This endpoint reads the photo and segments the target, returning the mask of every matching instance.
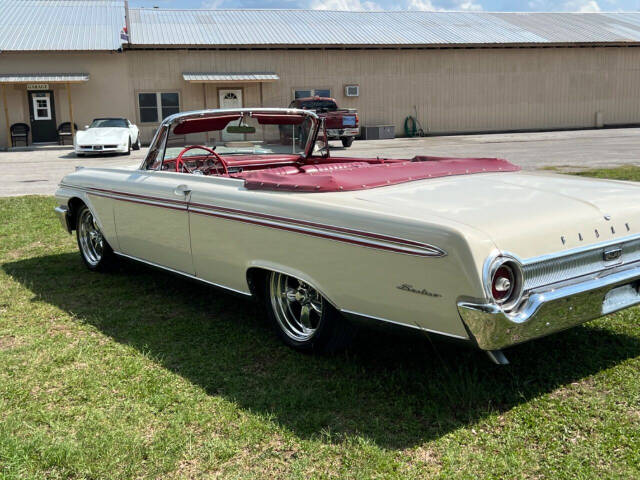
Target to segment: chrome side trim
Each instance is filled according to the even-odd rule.
[[[357,230],[345,227],[342,227],[331,224],[322,224],[288,217],[284,217],[249,211],[238,210],[220,206],[195,203],[189,203],[189,210],[193,212],[206,213],[210,211],[233,215],[244,216],[257,219],[261,221],[271,221],[275,225],[286,225],[291,224],[297,227],[307,228],[311,231],[318,231],[342,234],[349,236],[362,237],[368,240],[372,238],[382,242],[381,244],[389,244],[393,246],[408,247],[416,251],[415,255],[442,257],[446,256],[447,252],[436,246],[429,244],[403,238],[361,230]]]
[[[407,324],[383,318],[370,315],[364,314],[349,310],[345,309],[339,309],[340,312],[346,315],[369,320],[373,320],[391,324],[403,327],[407,327],[413,329],[422,331],[434,334],[441,335],[460,340],[468,341],[470,339],[467,337],[443,332],[418,326],[419,325]]]
[[[177,210],[263,226],[353,244],[367,248],[371,248],[409,255],[428,257],[443,257],[448,254],[437,246],[392,236],[330,225],[248,211],[238,210],[220,206],[194,203],[189,203],[183,200],[167,199],[145,195],[88,187],[79,187],[68,185],[63,185],[68,188],[74,188],[89,194],[124,201]]]
[[[518,310],[507,314],[496,305],[491,303],[457,302],[460,315],[479,347],[486,350],[497,350],[566,329],[613,312],[640,304],[640,289],[636,301],[626,303],[618,308],[613,308],[604,312],[603,307],[605,298],[610,291],[623,285],[634,285],[636,289],[640,288],[640,261],[631,265],[627,265],[543,288],[533,290]]]
[[[128,255],[118,251],[113,251],[117,255],[126,258],[158,268],[176,274],[219,288],[238,294],[251,297],[253,293],[239,290],[220,284],[208,281],[193,275],[177,270],[152,262],[134,256]]]
[[[345,233],[329,228],[312,228],[294,221],[290,222],[275,221],[257,216],[250,213],[244,214],[231,213],[212,207],[207,209],[199,208],[190,208],[189,211],[195,214],[206,215],[267,227],[343,242],[365,247],[390,251],[410,255],[418,256],[439,257],[444,256],[441,250],[428,245],[419,246],[408,243],[403,243],[402,240],[390,241],[379,240],[363,232],[359,235]]]

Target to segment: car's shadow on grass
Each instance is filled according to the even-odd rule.
[[[253,302],[225,294],[190,281],[126,261],[118,271],[108,274],[89,273],[82,265],[77,252],[26,259],[4,264],[3,269],[35,294],[35,299],[45,301],[71,313],[80,321],[93,325],[117,341],[134,347],[153,357],[165,367],[205,389],[210,395],[220,395],[247,410],[268,416],[304,438],[323,436],[329,441],[338,441],[356,434],[386,448],[407,448],[435,438],[482,418],[492,412],[506,411],[519,404],[640,354],[640,340],[604,329],[586,326],[514,348],[506,353],[513,363],[507,367],[494,366],[479,352],[423,337],[395,336],[373,331],[363,331],[355,344],[346,353],[331,357],[305,355],[290,350],[279,343],[263,320],[261,309]]]

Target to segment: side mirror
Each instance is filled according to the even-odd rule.
[[[327,143],[320,139],[317,139],[315,144],[314,146],[313,153],[319,155],[324,158],[328,158],[329,154],[329,148]]]
[[[85,130],[89,129],[89,125],[85,125],[84,128]]]

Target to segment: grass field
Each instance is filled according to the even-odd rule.
[[[257,305],[130,262],[111,274],[92,274],[83,267],[73,239],[64,233],[52,212],[54,201],[49,197],[0,198],[0,478],[109,478],[467,478],[632,479],[640,476],[640,309],[632,309],[508,351],[511,366],[497,368],[480,353],[424,337],[408,337],[365,331],[346,353],[331,357],[301,355],[282,346],[269,331]],[[596,174],[639,179],[638,170],[617,171]]]

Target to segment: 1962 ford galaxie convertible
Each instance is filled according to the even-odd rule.
[[[59,205],[56,209],[65,229],[76,232],[81,256],[90,270],[103,270],[121,255],[248,296],[261,298],[282,340],[296,349],[333,350],[345,345],[352,331],[350,319],[386,322],[466,341],[484,350],[498,363],[507,363],[501,350],[640,303],[640,186],[631,182],[597,180],[551,174],[526,173],[503,159],[432,158],[424,155],[404,160],[377,158],[329,158],[323,123],[313,112],[291,109],[242,109],[187,112],[167,117],[158,129],[145,159],[138,169],[82,168],[64,178],[56,194]]]

